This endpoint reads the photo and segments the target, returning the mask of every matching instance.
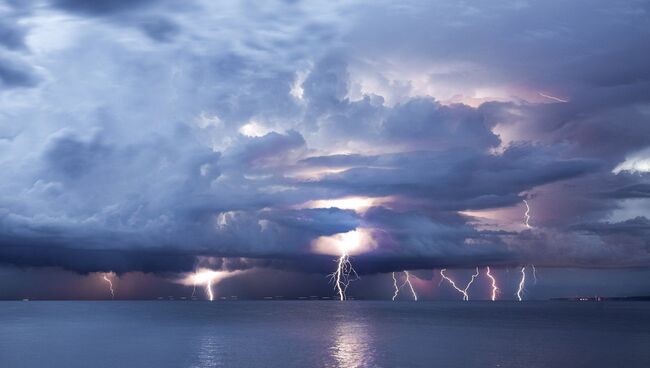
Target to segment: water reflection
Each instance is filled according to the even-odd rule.
[[[334,367],[346,368],[365,367],[375,366],[375,354],[374,345],[368,332],[368,327],[365,323],[346,321],[342,321],[337,323],[334,329],[333,343],[329,350],[334,362]]]
[[[197,344],[197,351],[196,356],[197,362],[190,366],[192,368],[207,368],[226,367],[225,363],[223,338],[212,332],[208,332],[198,339]]]

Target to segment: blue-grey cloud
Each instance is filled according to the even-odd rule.
[[[66,10],[83,13],[91,15],[102,15],[135,10],[156,2],[156,0],[99,0],[95,1],[79,0],[54,0],[53,5]]]
[[[252,265],[323,273],[332,265],[328,256],[313,254],[313,240],[363,227],[372,229],[374,247],[354,257],[362,273],[451,266],[538,264],[549,266],[614,267],[650,265],[646,220],[648,173],[612,172],[622,161],[650,146],[648,52],[644,48],[649,30],[638,18],[649,9],[640,4],[493,4],[413,3],[396,9],[390,4],[270,3],[218,3],[200,0],[182,6],[165,1],[57,1],[43,7],[23,3],[0,29],[0,94],[0,167],[5,174],[0,179],[0,261],[23,266],[57,266],[81,272],[104,271],[184,272],[194,267],[199,256],[245,258],[244,269]],[[534,229],[527,229],[515,219],[480,219],[481,211],[516,211],[526,197],[534,206]],[[384,197],[373,207],[358,211],[342,208],[312,208],[314,201],[350,197]]]
[[[4,21],[0,25],[0,45],[12,50],[19,50],[25,48],[25,30],[17,25],[10,22],[12,21],[1,18],[0,19]]]
[[[4,58],[0,53],[0,84],[6,88],[32,87],[38,84],[39,78],[32,68],[16,60],[9,58]]]

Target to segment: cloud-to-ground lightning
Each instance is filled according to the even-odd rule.
[[[206,291],[208,295],[209,300],[212,301],[214,300],[214,296],[212,288],[212,279],[209,279],[207,282],[206,287]]]
[[[468,290],[472,283],[474,282],[475,278],[479,276],[479,269],[480,268],[476,267],[476,273],[472,275],[471,279],[466,286],[464,290],[466,296],[466,300],[469,300],[469,297]]]
[[[534,282],[534,284],[537,284],[537,276],[536,269],[535,265],[531,264],[532,271]]]
[[[110,293],[113,300],[115,297],[115,295],[112,281],[111,280],[108,276],[112,276],[112,273],[105,273],[102,277],[104,281],[106,281],[109,287]]]
[[[557,102],[566,103],[570,101],[561,98],[550,95],[540,92],[538,92],[539,95],[546,98],[553,100]]]
[[[412,284],[410,280],[410,273],[407,271],[402,271],[405,275],[405,281],[401,284],[403,285],[398,286],[396,277],[394,271],[392,274],[394,290],[395,290],[392,299],[394,301],[398,295],[401,288],[407,285],[408,285],[414,300],[414,301],[418,301],[417,293],[416,293]]]
[[[334,287],[339,297],[339,300],[343,301],[347,299],[346,292],[351,282],[359,278],[358,274],[353,267],[350,260],[349,251],[359,246],[361,239],[361,233],[356,230],[339,235],[335,242],[337,248],[340,254],[336,261],[337,266],[335,271],[330,276],[330,280],[334,283]]]
[[[463,294],[463,299],[464,301],[466,296],[467,296],[466,292],[462,289],[460,289],[452,279],[446,276],[444,272],[447,270],[445,269],[441,269],[440,272],[441,278],[442,276],[441,283],[443,279],[444,280],[448,281],[452,287],[460,293]]]
[[[180,280],[180,282],[186,285],[193,285],[193,291],[192,296],[194,296],[195,289],[197,285],[204,285],[206,296],[208,300],[213,301],[214,299],[213,285],[218,282],[226,278],[242,272],[244,271],[223,271],[225,270],[216,271],[206,268],[202,268]]]
[[[520,302],[522,299],[522,294],[525,287],[525,283],[526,279],[525,274],[525,265],[521,270],[522,276],[519,285],[517,293],[517,297]],[[532,229],[532,227],[529,223],[531,218],[530,213],[530,207],[528,202],[524,199],[523,201],[526,207],[526,210],[524,214],[524,223],[527,228]],[[533,275],[534,283],[537,284],[537,274],[535,265],[531,264],[532,271]]]
[[[450,283],[451,286],[456,290],[463,295],[463,299],[464,301],[468,301],[469,300],[469,296],[468,291],[470,287],[474,281],[479,275],[479,270],[477,266],[475,274],[472,275],[470,280],[467,284],[464,289],[459,288],[453,280],[447,276],[445,274],[446,269],[441,269],[440,273],[442,278]]]
[[[399,291],[399,287],[397,284],[397,280],[395,274],[395,272],[392,272],[392,276],[394,289],[394,294],[392,298],[393,302],[395,300],[398,295]]]
[[[495,302],[499,289],[497,285],[495,277],[491,274],[491,271],[489,266],[487,266],[486,269],[486,275],[491,281],[491,286],[492,290],[491,293],[491,300]]]
[[[414,300],[415,301],[419,300],[412,284],[410,280],[410,274],[408,271],[404,271],[404,272],[406,276],[405,284],[407,284],[408,285]]]
[[[526,275],[525,271],[525,267],[524,265],[521,269],[521,277],[520,281],[518,285],[518,289],[516,294],[518,301],[522,301],[523,297],[523,292],[525,287]]]
[[[343,248],[341,256],[338,258],[336,271],[330,275],[331,279],[334,283],[336,290],[340,300],[342,301],[347,300],[346,291],[349,286],[350,282],[359,277],[351,264],[349,256],[345,247],[341,247]],[[354,275],[354,278],[351,278],[351,275]]]

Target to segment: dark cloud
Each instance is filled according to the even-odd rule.
[[[180,28],[177,24],[172,21],[168,19],[162,18],[152,18],[154,19],[144,20],[139,24],[144,33],[152,39],[161,42],[168,42],[172,40],[175,36],[179,34]]]
[[[53,139],[45,153],[45,159],[54,171],[53,175],[67,179],[74,179],[90,173],[96,167],[107,161],[110,154],[110,148],[95,140],[89,142],[85,142],[73,136],[65,135]]]
[[[624,221],[615,223],[601,223],[576,225],[573,228],[577,230],[604,235],[628,235],[632,237],[639,237],[647,239],[650,239],[650,220],[645,217],[638,217]],[[650,250],[650,242],[646,241],[649,252]]]
[[[3,58],[0,54],[0,81],[1,85],[11,88],[26,87],[33,87],[37,85],[39,81],[39,77],[35,73],[30,67],[19,62],[7,58]]]
[[[91,15],[105,15],[136,10],[157,2],[157,0],[53,0],[53,5],[69,11],[78,12]]]
[[[360,225],[360,220],[353,211],[345,210],[341,210],[337,208],[324,208],[322,209],[315,209],[276,211],[262,214],[261,217],[265,219],[287,228],[303,230],[312,234],[311,237],[344,233],[353,230]]]
[[[485,149],[498,146],[500,142],[499,138],[490,130],[492,126],[484,117],[480,110],[474,109],[464,105],[442,106],[438,103],[430,99],[414,99],[398,106],[393,109],[382,125],[382,133],[388,140],[403,140],[411,145],[425,144],[429,147],[434,147],[439,150],[450,147],[473,149]]]
[[[586,160],[558,160],[536,147],[523,145],[510,147],[501,156],[456,149],[440,152],[420,151],[379,156],[367,165],[354,167],[341,173],[326,176],[318,184],[338,189],[342,192],[357,195],[370,194],[376,196],[399,195],[431,201],[431,205],[450,210],[464,210],[504,206],[518,200],[517,194],[529,188],[585,174],[598,168],[597,162]]]
[[[19,27],[14,24],[11,24],[11,20],[0,18],[1,22],[0,23],[0,44],[7,48],[11,50],[19,50],[25,48],[25,44],[24,40],[26,32],[23,28]]]
[[[633,184],[618,188],[608,192],[602,193],[603,196],[613,198],[650,198],[650,183],[639,183],[637,184]]]

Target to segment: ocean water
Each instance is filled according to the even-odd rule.
[[[460,302],[282,301],[178,302],[44,302],[0,302],[0,368],[40,367],[58,368],[147,367],[157,368],[196,367],[494,367],[607,367],[650,368],[650,302],[523,302]]]

